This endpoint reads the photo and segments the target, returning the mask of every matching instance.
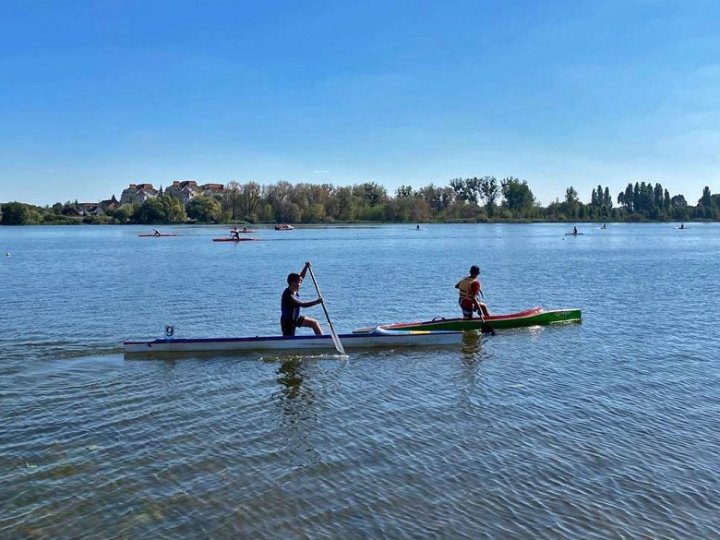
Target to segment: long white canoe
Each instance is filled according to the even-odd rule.
[[[312,335],[290,337],[278,336],[266,336],[230,338],[161,338],[149,341],[124,341],[124,353],[131,354],[201,352],[268,351],[291,351],[300,350],[335,351],[331,335],[316,336]],[[463,332],[453,331],[392,331],[376,329],[370,333],[360,334],[344,334],[338,335],[345,349],[356,349],[390,347],[415,347],[460,344],[463,338]]]

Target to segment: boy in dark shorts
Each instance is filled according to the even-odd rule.
[[[281,302],[281,327],[283,336],[294,336],[296,328],[301,327],[311,327],[314,331],[315,335],[322,335],[323,333],[318,321],[309,317],[300,316],[300,308],[305,308],[314,306],[323,302],[322,298],[309,302],[301,302],[299,298],[298,292],[307,271],[310,266],[310,262],[306,262],[300,274],[294,273],[289,274],[287,278],[288,287],[283,291]]]

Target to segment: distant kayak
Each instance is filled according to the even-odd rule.
[[[249,238],[245,237],[247,238],[215,238],[214,237],[213,242],[237,242],[252,241],[256,241],[259,239],[255,238]]]
[[[173,237],[177,236],[176,234],[172,233],[163,233],[159,234],[149,233],[141,233],[143,234],[138,234],[138,237]]]
[[[577,232],[579,233],[574,233],[570,232],[572,233],[565,233],[566,236],[575,236],[582,235],[585,233]]]

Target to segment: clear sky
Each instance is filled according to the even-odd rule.
[[[585,203],[596,185],[608,186],[614,198],[631,181],[659,182],[673,194],[681,193],[694,205],[707,184],[715,194],[720,190],[720,5],[715,0],[389,1],[303,1],[3,0],[0,4],[0,201],[18,200],[41,205],[77,199],[90,202],[118,195],[130,183],[168,184],[175,179],[194,179],[204,182],[330,182],[340,186],[373,180],[393,191],[400,185],[447,184],[451,178],[488,175],[524,178],[543,205],[564,197],[567,186],[574,186]]]

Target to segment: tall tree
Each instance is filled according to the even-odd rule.
[[[565,203],[564,205],[569,216],[572,217],[577,217],[578,213],[579,201],[578,192],[571,186],[566,189],[565,198]]]
[[[500,194],[500,187],[495,177],[493,176],[486,176],[480,179],[480,188],[485,205],[486,212],[489,217],[493,216],[496,206],[496,202]]]
[[[705,186],[701,197],[698,201],[698,205],[706,207],[712,206],[712,197],[710,189],[708,186]]]
[[[406,185],[401,185],[396,191],[396,198],[401,199],[411,198],[413,195],[413,190],[412,186]]]
[[[521,217],[532,208],[534,201],[534,196],[526,181],[522,181],[513,177],[508,177],[501,180],[501,188],[505,206],[517,217]]]

